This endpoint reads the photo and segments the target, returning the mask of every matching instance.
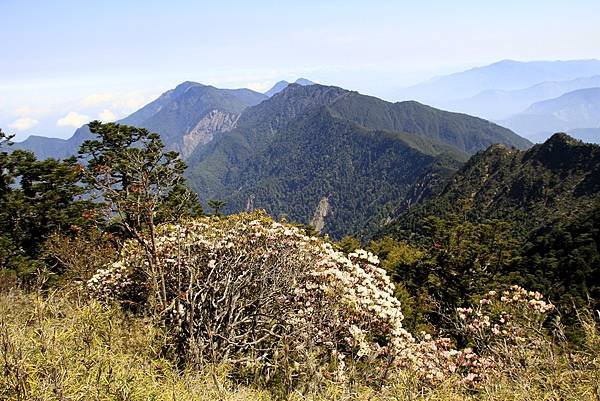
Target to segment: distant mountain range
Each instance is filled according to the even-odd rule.
[[[164,93],[157,99],[125,118],[117,122],[146,128],[154,132],[158,132],[169,149],[178,151],[185,160],[197,146],[206,144],[221,133],[234,127],[241,113],[245,108],[255,105],[268,98],[266,95],[247,89],[221,89],[193,82],[185,82]],[[15,144],[14,148],[33,150],[39,158],[62,158],[77,154],[79,147],[84,141],[93,138],[86,125],[77,130],[73,136],[67,140],[34,136],[30,136],[27,140]]]
[[[578,78],[600,75],[600,60],[541,61],[524,62],[509,60],[504,60],[487,66],[479,67],[465,71],[436,78],[424,83],[410,87],[400,91],[396,97],[422,101],[435,106],[442,102],[467,98],[488,90],[514,90],[523,89],[543,82],[572,80]]]
[[[600,75],[596,75],[591,77],[586,77],[565,81],[553,81],[543,82],[527,88],[509,91],[507,90],[486,90],[470,98],[449,102],[444,107],[450,110],[456,110],[492,120],[499,120],[510,117],[515,114],[522,112],[534,103],[558,97],[572,91],[588,88],[600,87]]]
[[[277,82],[273,87],[266,92],[265,93],[266,96],[271,97],[285,89],[290,83],[287,81],[284,80]],[[304,86],[312,85],[315,83],[311,81],[304,78],[298,78],[294,83]]]
[[[309,223],[335,237],[359,231],[366,232],[380,225],[392,210],[406,208],[427,198],[474,153],[496,143],[518,148],[526,148],[532,144],[509,130],[488,121],[462,114],[446,112],[412,101],[392,103],[336,87],[313,84],[303,80],[301,84],[290,84],[271,97],[245,89],[220,89],[192,82],[185,82],[119,122],[141,126],[160,133],[168,149],[177,150],[188,164],[187,179],[203,200],[220,199],[227,201],[229,212],[262,207],[275,216],[285,215],[294,221]],[[67,140],[33,137],[15,146],[35,151],[39,157],[64,157],[76,154],[80,144],[92,136],[85,125]]]
[[[490,65],[436,78],[421,84],[401,90],[396,94],[396,98],[418,100],[439,108],[486,118],[507,126],[519,134],[535,142],[542,142],[556,131],[568,131],[577,136],[575,129],[598,128],[590,124],[591,117],[580,118],[589,110],[594,110],[595,106],[586,97],[576,93],[580,90],[600,87],[600,60],[543,61],[525,62],[505,60]],[[576,92],[570,98],[569,112],[563,109],[559,114],[570,114],[566,122],[564,116],[557,116],[556,112],[546,113],[533,112],[534,104],[559,98],[572,92]],[[593,142],[600,142],[600,138],[596,137]],[[556,103],[566,100],[562,99]]]
[[[587,132],[589,141],[589,136],[596,129],[600,128],[600,87],[573,91],[556,98],[535,103],[522,112],[508,119],[501,121],[500,123],[535,141],[543,141],[549,134],[559,131],[573,131],[576,136],[578,133],[577,129],[593,129]],[[600,142],[600,136],[597,136],[593,142]]]
[[[164,93],[155,100],[137,111],[116,122],[145,128],[159,133],[170,150],[178,151],[185,160],[198,145],[203,145],[209,142],[217,135],[234,127],[239,116],[246,107],[253,106],[281,91],[290,84],[286,81],[281,81],[264,94],[247,89],[222,89],[187,81]],[[14,144],[14,149],[25,149],[34,151],[39,158],[63,158],[76,154],[81,144],[92,137],[86,126],[82,126],[70,139],[49,138],[33,135],[22,142]],[[311,81],[300,77],[295,83],[303,85],[313,85]]]

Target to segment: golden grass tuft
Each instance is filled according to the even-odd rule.
[[[0,400],[233,400],[258,401],[278,398],[268,389],[259,389],[234,383],[228,379],[226,366],[209,366],[201,371],[181,369],[160,353],[168,339],[150,318],[135,317],[114,307],[108,307],[81,297],[77,291],[57,292],[46,296],[16,293],[0,295]],[[353,383],[343,385],[332,382],[307,394],[292,393],[287,397],[292,400],[429,400],[434,401],[491,400],[591,400],[600,401],[600,345],[597,326],[591,320],[586,327],[588,334],[587,347],[577,352],[561,352],[558,346],[545,357],[522,361],[521,368],[510,371],[496,371],[477,389],[466,388],[454,378],[434,387],[421,386],[409,371],[395,372],[383,388],[375,389]]]

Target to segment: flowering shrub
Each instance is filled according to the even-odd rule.
[[[402,316],[399,302],[393,295],[393,286],[384,270],[378,267],[378,258],[360,249],[347,255],[335,250],[332,245],[318,238],[306,236],[301,229],[275,222],[260,213],[232,216],[226,219],[202,218],[175,225],[160,226],[156,246],[160,277],[153,279],[148,273],[148,258],[137,243],[131,241],[123,248],[121,260],[96,274],[88,283],[89,292],[100,298],[127,301],[127,294],[148,291],[148,305],[158,309],[153,292],[164,291],[168,304],[155,311],[163,317],[175,338],[180,354],[190,361],[227,360],[236,362],[238,366],[268,374],[283,369],[290,381],[311,371],[304,363],[316,359],[324,371],[310,374],[344,376],[347,356],[356,361],[393,360],[399,352],[415,341],[402,327]],[[370,374],[378,370],[369,365]]]
[[[459,327],[469,340],[479,348],[490,347],[498,343],[507,344],[526,343],[533,347],[537,344],[533,339],[543,333],[543,324],[548,313],[554,310],[554,305],[543,300],[543,295],[538,292],[528,291],[516,285],[503,292],[489,291],[476,307],[458,308]]]
[[[460,350],[455,348],[450,338],[445,337],[433,338],[430,334],[421,333],[418,340],[409,348],[401,366],[412,368],[420,379],[431,384],[437,384],[447,379],[451,376],[456,376],[460,378],[460,381],[466,384],[473,384],[476,380],[484,375],[487,370],[495,366],[494,359],[486,356],[481,356],[474,352],[473,348],[467,348]],[[408,365],[408,360],[412,363]]]
[[[129,275],[127,266],[121,261],[113,263],[110,267],[103,269],[99,269],[93,277],[88,280],[87,286],[92,295],[96,298],[103,300],[108,300],[112,298],[117,294],[122,294],[132,285],[132,281]]]
[[[450,338],[436,338],[424,333],[414,337],[403,328],[400,302],[393,295],[394,287],[375,255],[360,249],[348,254],[336,251],[332,245],[318,238],[307,236],[301,229],[275,222],[261,213],[233,215],[225,219],[207,217],[188,221],[178,225],[159,226],[156,244],[156,259],[150,262],[144,248],[132,240],[124,246],[120,260],[97,273],[88,283],[90,293],[100,299],[143,303],[161,317],[173,338],[179,357],[196,363],[228,361],[242,374],[269,379],[275,375],[288,385],[321,377],[342,381],[350,372],[372,381],[384,380],[391,369],[412,369],[421,380],[432,383],[440,382],[452,375],[459,375],[465,383],[476,382],[498,359],[498,353],[488,352],[492,343],[503,336],[516,341],[527,336],[518,316],[540,323],[540,316],[553,309],[536,293],[529,293],[517,287],[499,297],[491,291],[476,308],[459,309],[459,328],[474,346],[461,350],[454,349]],[[155,302],[159,297],[167,302]]]
[[[90,296],[99,300],[106,301],[111,301],[116,300],[128,305],[132,305],[139,309],[140,303],[144,303],[148,297],[148,290],[147,286],[144,282],[148,277],[148,273],[141,269],[135,269],[124,259],[125,255],[132,255],[136,253],[137,245],[134,241],[129,241],[123,247],[121,253],[121,259],[103,268],[97,270],[95,274],[87,281],[87,290]],[[148,262],[137,260],[145,266]]]
[[[487,355],[495,364],[506,365],[514,364],[526,354],[545,352],[549,343],[544,326],[548,314],[555,309],[554,305],[543,300],[543,296],[540,292],[528,291],[518,286],[514,285],[507,290],[501,292],[489,291],[479,302],[477,306],[457,309],[458,325],[459,333],[482,355]]]

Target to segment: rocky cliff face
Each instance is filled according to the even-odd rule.
[[[182,141],[178,144],[177,149],[184,160],[190,156],[197,146],[207,144],[213,140],[217,134],[229,131],[235,127],[240,114],[223,112],[219,110],[213,110],[202,118],[190,132],[183,136]]]
[[[313,217],[310,222],[310,223],[320,234],[325,226],[325,218],[330,214],[331,208],[327,197],[323,197],[320,201],[316,209]]]

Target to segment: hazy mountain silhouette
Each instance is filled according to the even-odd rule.
[[[541,61],[524,62],[509,60],[504,60],[493,64],[435,78],[431,80],[399,91],[396,98],[407,100],[417,100],[439,107],[445,107],[448,101],[464,99],[477,95],[486,90],[500,90],[509,91],[527,88],[548,81],[560,81],[571,80],[582,77],[589,77],[600,74],[600,60]]]
[[[500,122],[521,135],[536,141],[542,141],[553,132],[587,128],[600,128],[600,87],[573,91],[556,98],[535,103],[521,113]]]
[[[287,81],[284,80],[277,82],[273,87],[266,92],[265,93],[266,96],[271,97],[285,89],[290,83]],[[304,78],[298,78],[294,83],[304,86],[312,85],[315,83]]]

